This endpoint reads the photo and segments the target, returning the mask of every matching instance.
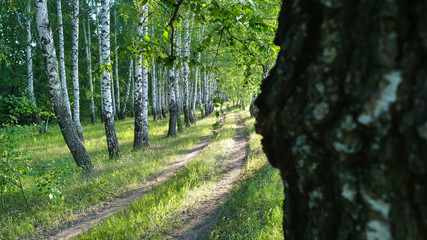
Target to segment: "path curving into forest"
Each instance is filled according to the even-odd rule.
[[[154,188],[164,183],[172,177],[177,172],[186,165],[197,157],[207,145],[211,142],[213,135],[211,134],[192,147],[185,155],[170,163],[161,171],[153,176],[148,178],[138,189],[130,191],[124,197],[120,198],[113,202],[110,202],[88,213],[84,213],[77,216],[77,219],[70,222],[63,223],[63,224],[52,229],[45,235],[45,239],[59,239],[63,240],[67,239],[71,239],[93,228],[98,225],[104,220],[133,203],[134,201],[139,199],[148,192]],[[226,117],[226,115],[222,115],[220,121],[222,127]]]
[[[182,224],[181,228],[175,230],[167,239],[180,239],[184,240],[199,239],[208,233],[209,230],[213,227],[216,222],[216,218],[219,208],[229,197],[236,183],[241,179],[248,155],[248,141],[245,132],[245,126],[241,119],[240,114],[235,114],[236,126],[236,132],[233,143],[229,147],[227,151],[229,154],[224,161],[225,169],[223,173],[215,182],[214,186],[209,191],[209,195],[200,200],[196,207],[181,215]]]

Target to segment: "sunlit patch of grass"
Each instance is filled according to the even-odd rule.
[[[283,185],[280,176],[280,172],[269,165],[265,155],[262,151],[261,136],[255,133],[254,126],[255,119],[249,117],[248,111],[241,112],[242,118],[246,125],[246,132],[248,136],[250,150],[247,164],[245,170],[248,177],[246,181],[240,182],[236,187],[236,191],[223,206],[218,216],[218,223],[205,238],[210,239],[283,239],[282,222],[283,211],[281,206],[284,198],[283,189]]]
[[[0,239],[29,238],[36,236],[42,236],[43,231],[64,221],[73,220],[78,213],[89,211],[110,200],[140,186],[146,179],[160,171],[167,164],[186,152],[190,147],[198,142],[211,132],[210,126],[215,122],[214,116],[197,121],[197,123],[179,133],[177,137],[165,138],[168,125],[168,118],[157,122],[149,121],[150,147],[133,151],[133,135],[134,119],[130,118],[116,122],[116,129],[123,158],[116,160],[109,160],[104,127],[101,122],[94,125],[87,124],[83,125],[86,140],[84,144],[90,154],[94,167],[92,173],[79,172],[66,176],[66,185],[60,188],[66,200],[55,203],[46,196],[40,194],[33,184],[33,178],[24,178],[24,184],[29,200],[31,209],[27,209],[19,192],[6,192],[5,197],[6,209],[0,209]],[[71,166],[75,165],[58,127],[51,125],[48,133],[43,135],[31,134],[21,140],[19,147],[21,151],[33,151],[32,157],[34,166],[64,159],[65,163]]]
[[[100,239],[107,236],[111,239],[162,239],[175,228],[185,223],[180,222],[180,216],[182,212],[185,212],[196,206],[198,201],[201,201],[202,197],[211,193],[209,190],[214,183],[215,179],[221,174],[224,169],[223,161],[226,157],[224,154],[231,144],[235,131],[234,117],[228,116],[226,122],[221,131],[221,135],[205,148],[199,156],[187,165],[168,181],[154,189],[135,202],[129,207],[105,221],[100,225],[78,237],[78,239]]]

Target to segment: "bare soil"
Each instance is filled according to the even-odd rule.
[[[212,133],[192,147],[187,153],[175,161],[171,162],[161,171],[147,180],[138,188],[127,193],[125,193],[123,197],[116,199],[116,201],[107,203],[88,213],[83,213],[77,216],[76,220],[64,223],[54,228],[47,231],[42,239],[71,239],[86,231],[91,229],[99,224],[104,220],[128,206],[134,201],[140,198],[149,191],[167,181],[178,171],[187,164],[198,156],[204,148],[208,145],[212,138]],[[222,114],[221,121],[221,127],[224,122],[226,116]]]
[[[210,190],[208,196],[202,196],[196,207],[186,212],[183,212],[181,216],[183,224],[181,228],[175,230],[167,239],[183,239],[187,240],[192,239],[200,239],[207,234],[209,230],[213,227],[217,219],[217,214],[220,207],[229,197],[236,183],[241,180],[243,171],[248,155],[248,141],[245,134],[244,124],[242,123],[240,114],[235,115],[237,130],[233,143],[228,150],[230,153],[224,163],[225,165],[225,171],[218,179]]]

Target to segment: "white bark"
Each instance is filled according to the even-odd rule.
[[[65,141],[71,152],[78,166],[86,166],[87,169],[91,168],[91,162],[88,153],[76,134],[71,116],[68,112],[65,105],[62,93],[61,83],[59,78],[57,57],[50,23],[48,17],[47,0],[34,0],[35,6],[37,28],[38,28],[41,46],[46,65],[46,70],[48,79],[49,93],[61,131],[64,137]]]
[[[97,6],[97,24],[99,18],[99,23],[97,27],[98,48],[98,53],[99,59],[98,57],[99,63],[99,69],[101,69],[103,64],[102,57],[102,51],[101,36],[101,32],[102,24],[100,7]],[[101,121],[104,121],[105,117],[105,113],[104,112],[102,98],[101,99]],[[100,73],[99,79],[100,84],[100,88],[102,88],[102,73]]]
[[[125,96],[125,100],[123,104],[123,108],[122,106],[121,111],[120,118],[123,119],[124,119],[126,111],[127,105],[129,98],[131,86],[132,81],[133,77],[133,59],[130,59],[129,74],[127,85],[126,93]]]
[[[189,30],[189,23],[188,14],[185,19],[184,40],[184,51],[183,55],[185,59],[183,66],[183,74],[182,78],[183,86],[183,102],[184,120],[186,127],[190,126],[190,118],[189,113],[190,115],[189,104],[189,94],[188,87],[189,69],[189,65],[188,63],[190,55],[190,42],[191,40]]]
[[[181,79],[182,75],[180,74],[181,72],[181,67],[176,69],[175,70],[175,76],[176,80],[175,89],[176,106],[177,108],[176,118],[178,131],[181,131],[182,129],[181,113],[182,105],[179,88],[179,83]],[[181,47],[181,36],[179,32],[180,31],[177,31],[176,36],[176,54],[177,58],[182,56]]]
[[[117,22],[117,17],[116,8],[114,8],[115,27],[115,33],[114,37],[115,47],[115,70],[116,88],[116,108],[117,114],[120,114],[120,86],[119,82],[118,63],[118,54],[117,35],[118,34],[117,27],[118,23]]]
[[[102,33],[101,37],[102,55],[103,68],[102,69],[101,94],[105,117],[105,126],[107,141],[108,149],[110,157],[120,157],[121,155],[119,147],[116,133],[115,128],[113,108],[112,102],[111,89],[111,73],[109,69],[111,67],[110,50],[110,0],[101,0],[102,13]]]
[[[142,69],[142,109],[143,131],[143,137],[144,141],[143,145],[145,146],[149,146],[148,124],[148,61],[142,56],[144,63]],[[148,7],[146,4],[143,8],[145,19],[143,26],[144,35],[148,35],[148,27],[147,23],[148,17]]]
[[[142,55],[137,57],[135,68],[135,101],[134,105],[135,113],[134,141],[134,149],[142,148],[144,139],[143,130],[143,101],[142,97],[143,93],[142,91],[143,77],[143,60]],[[137,30],[138,40],[142,42],[142,37],[144,34],[144,9],[140,9],[139,16],[139,22],[137,26]]]
[[[152,66],[151,70],[152,76],[152,108],[153,120],[156,121],[157,119],[157,112],[158,114],[157,107],[158,106],[157,99],[157,92],[156,75],[156,70],[155,61],[153,57],[152,62]]]
[[[33,79],[34,79],[33,75],[32,60],[31,39],[32,39],[31,32],[31,2],[29,1],[27,2],[26,11],[27,16],[26,19],[26,25],[25,27],[27,32],[26,47],[26,58],[27,70],[28,86],[29,96],[31,100],[33,107],[34,108],[32,113],[35,118],[36,122],[39,126],[39,132],[42,133],[46,132],[46,128],[44,127],[41,119],[38,112],[37,107],[34,91],[34,83]]]
[[[86,51],[88,63],[88,77],[90,88],[90,103],[91,121],[93,125],[96,121],[95,112],[95,108],[93,94],[93,87],[92,70],[91,51],[91,47],[90,28],[90,22],[88,17],[87,26],[87,33],[86,30],[85,26],[84,28],[84,36],[86,47]]]
[[[57,7],[58,21],[59,27],[58,25],[59,39],[59,55],[60,71],[62,90],[63,95],[66,108],[70,115],[71,116],[72,116],[67,86],[66,79],[65,61],[64,52],[64,41],[63,24],[62,11],[61,0],[57,0]]]
[[[74,103],[74,120],[77,132],[78,135],[81,141],[84,141],[84,136],[82,127],[80,121],[80,106],[79,102],[80,98],[79,86],[78,65],[78,52],[79,30],[79,0],[74,0],[73,13],[73,29],[72,44],[73,66],[73,81]]]

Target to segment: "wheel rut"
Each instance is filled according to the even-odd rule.
[[[177,172],[187,164],[197,157],[206,146],[211,142],[213,135],[210,134],[193,147],[184,155],[177,160],[169,163],[166,166],[163,170],[153,176],[149,177],[139,188],[128,192],[125,197],[120,198],[113,202],[110,202],[88,213],[80,214],[77,219],[63,224],[48,231],[42,239],[71,239],[93,228],[109,217],[128,206],[154,188],[164,183],[172,177]],[[223,125],[226,115],[222,115],[220,120],[221,126]]]
[[[229,197],[235,185],[241,178],[248,154],[248,141],[246,137],[244,125],[241,120],[240,114],[235,114],[236,126],[237,124],[236,132],[233,143],[228,150],[230,153],[227,159],[224,160],[225,170],[223,174],[218,178],[213,187],[209,190],[210,194],[199,202],[196,207],[182,214],[181,218],[183,223],[181,228],[175,230],[167,239],[181,239],[185,240],[194,239],[200,239],[205,235],[206,235],[216,222],[216,218],[219,208]]]

